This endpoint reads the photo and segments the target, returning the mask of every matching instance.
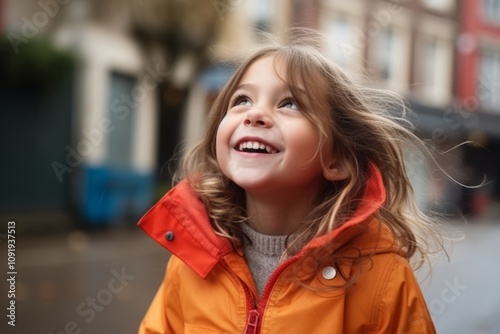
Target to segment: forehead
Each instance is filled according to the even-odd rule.
[[[241,78],[237,83],[235,89],[242,87],[257,85],[264,89],[268,88],[271,89],[272,87],[281,89],[290,90],[293,95],[297,98],[301,95],[307,94],[306,93],[304,82],[300,76],[292,74],[291,75],[289,70],[290,64],[285,60],[274,55],[267,55],[257,59],[247,66],[247,68],[243,70]]]
[[[236,87],[254,80],[266,83],[273,81],[278,80],[289,89],[296,99],[302,102],[303,106],[318,107],[313,101],[324,103],[328,100],[328,87],[326,75],[319,64],[313,58],[298,52],[282,52],[278,51],[258,58],[252,62],[242,71],[242,75],[236,85]],[[326,107],[325,103],[322,107]]]
[[[268,55],[257,59],[250,64],[244,71],[239,83],[243,83],[249,81],[266,78],[275,77],[275,79],[279,79],[286,82],[286,68],[284,62],[278,59],[272,55]]]

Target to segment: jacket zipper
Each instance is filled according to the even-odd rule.
[[[265,287],[261,297],[259,301],[257,311],[258,309],[259,314],[263,314],[264,310],[269,298],[273,288],[276,282],[279,277],[284,271],[286,269],[300,258],[297,256],[293,256],[295,257],[290,258],[277,267],[270,277]]]
[[[279,277],[284,271],[288,267],[299,259],[300,257],[294,256],[283,263],[277,268],[270,277],[265,287],[256,309],[249,310],[246,328],[244,334],[249,334],[247,333],[254,334],[259,333],[258,329],[260,329],[261,323],[261,317],[264,313],[265,308],[273,288],[276,282]],[[245,290],[249,288],[245,286]]]
[[[246,306],[247,320],[244,332],[244,334],[257,334],[259,319],[260,317],[255,305],[256,304],[252,294],[250,290],[243,280],[235,273],[225,259],[222,259],[221,263],[222,263],[223,267],[235,276],[241,284],[243,288],[245,294]]]
[[[248,315],[247,322],[245,329],[244,334],[256,334],[258,333],[259,315],[258,311],[255,309],[251,310],[250,310]]]
[[[263,314],[272,290],[277,280],[284,270],[299,259],[299,256],[294,256],[283,263],[276,269],[270,277],[265,287],[257,306],[255,306],[255,301],[248,287],[230,267],[228,263],[224,260],[221,261],[224,267],[238,278],[244,290],[247,304],[247,322],[245,327],[244,334],[255,334],[259,333],[261,319],[261,315]]]

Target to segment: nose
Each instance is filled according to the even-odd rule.
[[[265,111],[259,108],[252,108],[254,109],[248,111],[243,122],[245,126],[262,127],[267,128],[272,126],[272,120],[269,116]]]

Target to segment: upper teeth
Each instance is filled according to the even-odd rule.
[[[255,141],[247,141],[239,144],[239,149],[240,151],[246,148],[251,149],[260,149],[264,150],[265,149],[268,153],[272,153],[273,154],[278,152],[277,150],[268,145]]]

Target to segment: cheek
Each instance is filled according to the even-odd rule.
[[[313,125],[308,122],[304,122],[304,123],[294,129],[290,129],[289,134],[289,144],[293,145],[294,149],[308,156],[312,157],[316,152],[320,143],[320,137],[317,130]]]
[[[218,161],[221,154],[222,144],[223,140],[222,139],[222,135],[220,129],[221,128],[219,128],[216,135],[216,156]]]
[[[220,145],[221,147],[223,143],[226,142],[227,144],[228,140],[228,131],[227,126],[224,126],[227,124],[226,117],[224,117],[220,123],[217,129],[216,136],[216,146],[218,151]]]
[[[228,126],[227,119],[225,116],[219,125],[216,135],[216,157],[219,164],[221,168],[223,168],[224,162],[227,161],[227,156],[229,153],[228,149],[229,147],[229,143],[231,132]]]

